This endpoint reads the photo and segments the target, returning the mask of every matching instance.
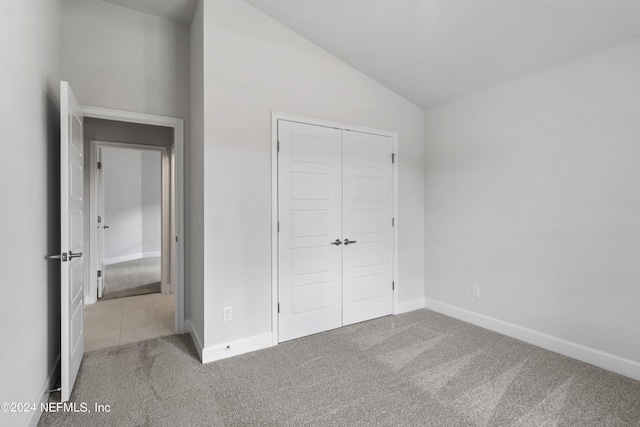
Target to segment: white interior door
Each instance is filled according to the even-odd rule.
[[[108,227],[105,223],[104,194],[104,175],[102,167],[102,147],[97,147],[96,158],[97,156],[96,175],[96,184],[97,206],[98,217],[97,222],[96,256],[98,273],[97,284],[98,299],[103,297],[105,279],[104,259],[105,237],[105,231]]]
[[[348,131],[343,133],[343,234],[344,238],[343,257],[343,324],[347,325],[391,314],[393,309],[393,198],[392,141],[391,137]]]
[[[61,82],[61,230],[61,398],[63,402],[69,399],[82,359],[84,351],[83,316],[83,251],[83,234],[84,228],[83,195],[83,119],[78,103],[67,82]]]
[[[324,331],[342,326],[342,246],[334,243],[340,242],[342,234],[342,199],[341,130],[279,120],[278,128],[279,150],[279,180],[278,184],[279,204],[279,242],[278,246],[279,264],[279,341],[284,341]]]

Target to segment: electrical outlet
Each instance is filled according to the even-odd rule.
[[[223,310],[223,322],[227,322],[232,320],[232,307],[224,307]]]
[[[472,288],[472,293],[473,297],[479,298],[480,296],[480,286],[478,285],[473,285]]]

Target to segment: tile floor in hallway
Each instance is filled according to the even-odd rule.
[[[156,294],[144,295],[99,301],[95,304],[87,305],[84,310],[84,319],[85,351],[89,351],[141,341],[167,335],[174,335],[174,294]]]

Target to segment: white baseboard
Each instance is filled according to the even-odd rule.
[[[186,333],[189,333],[195,346],[201,361],[204,359],[202,357],[203,353],[203,346],[202,341],[193,327],[192,323],[190,319],[184,321],[184,329]]]
[[[108,265],[123,262],[139,259],[145,258],[156,257],[161,257],[161,251],[154,251],[152,252],[144,252],[125,255],[116,257],[106,258],[104,260],[104,265]]]
[[[35,411],[31,412],[25,426],[32,427],[37,427],[42,414],[40,409],[44,403],[48,401],[51,388],[54,381],[56,380],[59,373],[60,359],[60,354],[58,356],[38,396],[31,401],[36,403],[37,407]]]
[[[420,298],[416,299],[407,301],[400,302],[399,301],[394,314],[400,314],[416,310],[421,309],[425,307],[425,298]]]
[[[437,301],[425,298],[425,308],[517,339],[528,343],[590,364],[631,378],[640,381],[640,363],[629,359],[624,358],[579,344],[487,316]]]
[[[246,353],[274,346],[273,345],[273,335],[271,332],[251,337],[204,348],[202,352],[202,359],[203,363],[207,363]]]

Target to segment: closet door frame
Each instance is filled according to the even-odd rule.
[[[278,231],[278,178],[279,174],[278,165],[278,120],[284,120],[304,124],[328,127],[343,130],[386,136],[392,139],[392,151],[396,161],[392,164],[393,173],[393,216],[394,220],[393,235],[393,280],[395,285],[393,292],[393,315],[398,314],[398,291],[402,285],[398,280],[398,229],[399,225],[398,206],[398,136],[395,132],[324,120],[273,111],[271,123],[271,151],[272,195],[271,239],[272,243],[272,278],[271,282],[272,296],[272,322],[271,327],[274,346],[279,343],[278,304],[279,299],[278,292],[279,286]]]

